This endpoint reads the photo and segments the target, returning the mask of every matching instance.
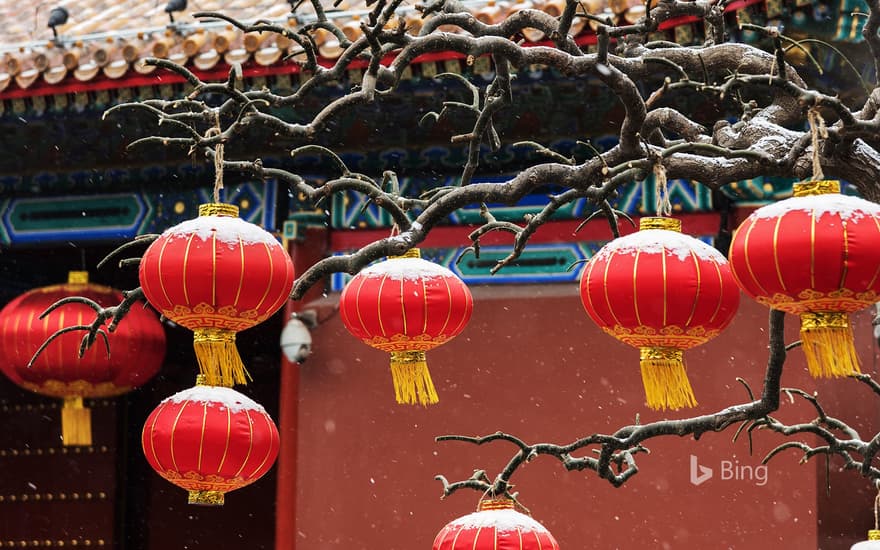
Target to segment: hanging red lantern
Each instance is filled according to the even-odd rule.
[[[684,364],[683,351],[706,342],[715,336],[731,322],[739,305],[739,292],[724,256],[711,246],[680,232],[680,220],[656,217],[641,218],[639,231],[608,243],[587,262],[580,281],[580,294],[587,313],[605,332],[625,343],[640,349],[640,367],[648,405],[652,409],[675,409],[697,406]]]
[[[179,224],[167,230],[147,248],[138,270],[141,285],[148,302],[167,318],[193,331],[195,351],[200,370],[209,385],[229,386],[247,383],[247,373],[235,346],[235,332],[252,327],[266,320],[286,303],[294,282],[294,268],[291,258],[274,236],[261,228],[238,217],[238,206],[213,203],[199,206],[199,217]]]
[[[225,493],[249,485],[264,475],[273,465],[279,450],[279,435],[276,425],[263,407],[246,396],[228,387],[203,385],[199,384],[163,400],[147,418],[142,433],[142,446],[147,461],[160,476],[189,492],[188,503],[206,505],[223,505]]]
[[[800,316],[802,346],[810,373],[819,378],[846,376],[860,371],[848,314],[867,307],[880,300],[880,205],[859,198],[841,195],[839,182],[824,180],[795,184],[793,197],[757,209],[735,231],[730,250],[730,264],[737,282],[745,293],[764,305]]]
[[[448,269],[420,258],[419,249],[412,249],[405,256],[393,257],[364,269],[350,281],[343,291],[340,300],[341,319],[348,331],[368,345],[391,354],[391,370],[397,403],[425,405],[436,403],[438,398],[428,370],[425,352],[450,340],[463,330],[470,318],[473,308],[473,299],[467,286]]]
[[[513,500],[505,498],[481,500],[477,511],[452,521],[443,528],[434,539],[432,550],[559,550],[559,545],[552,535],[545,527],[525,513],[518,511]]]
[[[0,312],[0,370],[17,385],[40,394],[63,399],[62,416],[62,440],[64,445],[92,445],[91,411],[83,405],[83,398],[99,398],[120,395],[147,382],[161,367],[165,352],[165,334],[157,316],[142,305],[135,304],[113,332],[107,332],[106,346],[102,337],[79,357],[79,351],[84,331],[72,330],[54,338],[35,359],[34,354],[52,335],[63,329],[91,324],[95,317],[95,311],[84,303],[68,303],[54,310],[40,320],[40,315],[58,300],[77,296],[89,299],[104,307],[117,306],[123,298],[120,292],[108,287],[89,283],[87,271],[70,272],[68,283],[32,289],[9,302]]]

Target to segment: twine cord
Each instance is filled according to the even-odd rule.
[[[215,173],[215,179],[213,191],[213,203],[220,203],[220,190],[224,188],[223,179],[224,145],[222,141],[218,141],[215,147],[214,163]],[[213,137],[221,134],[219,114],[217,112],[215,119],[215,127],[208,130],[205,137]]]
[[[660,161],[653,165],[653,172],[655,179],[655,183],[657,187],[656,208],[656,214],[659,216],[669,216],[672,212],[672,207],[670,199],[666,173],[666,169]]]
[[[823,118],[816,107],[811,107],[808,111],[808,120],[811,132],[812,150],[812,165],[813,171],[812,180],[823,180],[824,176],[820,161],[819,148],[820,144],[819,139],[828,139],[828,134],[827,127]]]

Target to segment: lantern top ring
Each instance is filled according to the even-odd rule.
[[[89,275],[88,271],[68,271],[68,284],[72,285],[77,284],[82,284],[84,285],[89,283]]]
[[[398,256],[390,256],[387,258],[391,259],[414,258],[421,258],[420,248],[412,248],[408,250],[403,254]]]
[[[235,205],[223,203],[207,203],[199,205],[199,217],[210,216],[239,217],[239,207]]]
[[[642,217],[639,222],[639,230],[659,229],[677,232],[681,233],[681,220],[673,218],[661,217]]]
[[[836,193],[840,193],[840,182],[836,180],[818,180],[814,181],[806,181],[793,184],[793,196],[798,197]]]
[[[478,511],[494,510],[513,509],[515,508],[515,502],[509,498],[501,497],[503,498],[488,498],[480,500],[478,507]]]

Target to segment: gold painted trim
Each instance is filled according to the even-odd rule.
[[[843,257],[841,262],[842,270],[840,281],[837,289],[846,289],[846,283],[845,283],[848,273],[849,239],[846,220],[841,218],[840,220],[843,233]]]
[[[159,251],[158,258],[156,263],[157,275],[162,293],[165,299],[166,304],[171,304],[172,302],[169,296],[166,288],[164,284],[164,279],[162,276],[162,264],[166,248],[171,240],[165,239],[162,243],[162,245]]]
[[[197,464],[198,469],[201,470],[202,466],[203,446],[204,442],[204,438],[206,426],[207,410],[207,401],[203,405],[203,417],[200,436],[200,440],[198,457]]]
[[[239,469],[233,476],[234,478],[238,478],[241,474],[248,462],[250,458],[253,448],[253,421],[249,413],[248,409],[242,409],[247,418],[247,423],[249,431],[249,438],[248,436],[249,446],[248,451]]]
[[[407,325],[407,320],[405,303],[404,292],[404,278],[400,278],[400,292],[399,294],[400,298],[401,312],[401,316],[403,328],[402,330],[403,334],[408,334]]]
[[[363,277],[359,279],[359,285],[356,292],[355,297],[355,307],[358,317],[360,323],[364,333],[369,334],[369,332],[366,327],[361,314],[360,303],[360,294],[366,280],[367,278]]]
[[[753,218],[744,239],[743,248],[744,258],[747,270],[755,286],[757,286],[764,295],[769,294],[766,290],[760,283],[753,271],[750,259],[750,255],[749,242],[752,232],[757,224],[758,219]]]
[[[231,436],[231,412],[229,408],[225,407],[227,414],[227,423],[226,440],[223,454],[217,470],[218,475],[222,470],[223,466],[227,457]]]
[[[184,295],[184,302],[189,305],[190,301],[188,294],[187,273],[189,255],[193,240],[197,234],[193,233],[189,235],[183,258],[181,278],[182,288]]]
[[[183,401],[180,410],[179,410],[171,429],[170,448],[171,457],[172,461],[172,465],[175,471],[179,471],[179,468],[176,463],[176,459],[174,451],[174,438],[176,434],[176,428],[180,418],[185,408],[189,403],[188,401]]]
[[[633,303],[636,320],[638,325],[642,325],[643,323],[640,316],[639,306],[637,277],[638,269],[638,264],[641,252],[638,248],[635,253],[634,262],[632,272],[633,299]]]
[[[388,274],[384,274],[382,279],[380,283],[377,295],[376,310],[377,314],[377,318],[382,335],[387,337],[387,333],[384,327],[384,324],[382,320],[381,305],[381,299],[384,286],[385,283],[388,278]]]
[[[778,281],[784,293],[788,291],[781,273],[781,268],[779,263],[778,248],[778,238],[779,230],[783,217],[779,216],[776,220],[776,224],[774,228],[772,243],[772,251],[774,259],[774,264]]]
[[[620,325],[622,324],[616,315],[612,307],[610,298],[608,294],[608,290],[609,286],[607,282],[607,276],[614,256],[610,256],[606,262],[605,268],[603,276],[603,288],[606,305],[611,315],[615,325]]]
[[[689,254],[690,258],[693,259],[696,276],[695,294],[693,298],[692,308],[688,318],[685,323],[685,326],[689,326],[693,320],[696,310],[698,302],[699,303],[702,280],[701,266],[694,251],[690,249]]]

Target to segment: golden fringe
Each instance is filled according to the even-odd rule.
[[[396,399],[399,404],[420,404],[424,406],[437,403],[439,399],[431,379],[426,360],[425,352],[420,351],[391,352],[391,370]]]
[[[686,407],[695,407],[697,403],[688,378],[681,351],[677,350],[668,350],[661,348],[642,348],[640,365],[642,377],[648,406],[655,410],[676,410]]]
[[[853,343],[853,334],[851,325],[847,322],[846,326],[821,326],[808,328],[802,327],[801,331],[802,347],[804,351],[809,372],[815,378],[829,378],[844,377],[860,373],[859,359]]]
[[[200,372],[204,377],[206,385],[231,387],[237,384],[246,384],[251,378],[244,365],[235,345],[235,332],[222,329],[195,329],[194,334],[194,348]]]
[[[62,442],[64,446],[88,446],[92,445],[91,415],[91,410],[83,406],[83,401],[81,397],[64,398],[64,403],[61,410],[62,432]]]

